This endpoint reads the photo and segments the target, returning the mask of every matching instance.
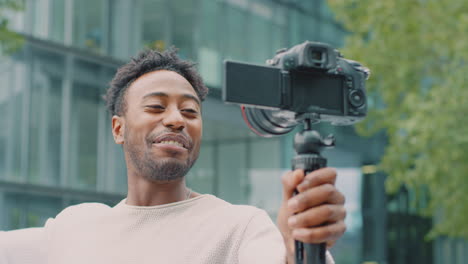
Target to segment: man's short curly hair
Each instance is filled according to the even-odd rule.
[[[163,52],[148,49],[141,52],[128,63],[119,68],[116,74],[110,83],[110,86],[107,91],[105,97],[107,107],[111,114],[112,115],[124,115],[127,107],[125,99],[126,91],[135,80],[147,73],[159,70],[167,70],[176,72],[185,78],[192,86],[201,101],[203,101],[208,93],[208,89],[204,84],[201,77],[194,67],[196,65],[192,62],[183,60],[178,57],[176,48],[171,48]]]

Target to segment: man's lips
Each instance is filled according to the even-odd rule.
[[[171,133],[167,133],[159,136],[154,139],[152,143],[155,144],[162,144],[176,147],[180,147],[186,149],[190,149],[191,145],[190,142],[184,135]]]

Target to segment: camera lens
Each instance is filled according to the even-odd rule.
[[[265,137],[270,137],[282,135],[291,132],[297,124],[296,120],[287,118],[281,115],[281,110],[270,110],[254,108],[246,107],[241,107],[244,120],[252,131],[258,135]]]
[[[352,90],[349,94],[349,100],[352,106],[353,105],[355,107],[360,107],[364,104],[365,100],[365,96],[363,92],[360,90]]]

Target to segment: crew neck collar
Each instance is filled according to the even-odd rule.
[[[149,206],[142,206],[130,205],[126,204],[126,198],[125,198],[116,205],[115,204],[114,208],[125,208],[132,209],[145,210],[158,209],[170,207],[181,206],[179,205],[189,204],[201,199],[211,196],[210,194],[202,194],[198,196],[193,198],[192,198],[176,202],[159,205]]]

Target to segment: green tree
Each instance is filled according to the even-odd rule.
[[[19,34],[13,31],[9,27],[9,20],[10,16],[9,15],[19,11],[23,10],[24,4],[24,0],[0,0],[0,56],[2,55],[11,53],[17,50],[22,46],[23,42],[23,37]]]
[[[468,164],[468,0],[328,0],[329,4],[337,16],[350,33],[347,37],[343,52],[346,57],[360,61],[371,69],[372,73],[367,85],[370,108],[368,119],[357,126],[358,133],[370,135],[384,128],[387,133],[389,142],[379,167],[389,175],[386,184],[387,191],[395,192],[402,184],[416,192],[423,189],[428,190],[430,199],[429,205],[420,212],[426,215],[440,215],[440,219],[432,231],[432,235],[445,235],[468,238]]]

